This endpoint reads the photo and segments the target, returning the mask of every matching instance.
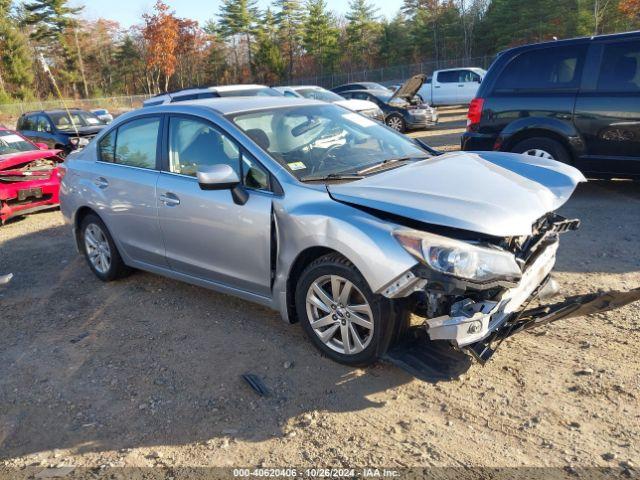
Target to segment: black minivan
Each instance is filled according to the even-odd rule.
[[[462,136],[462,150],[497,150],[528,154],[553,159],[571,164],[589,176],[601,178],[621,177],[640,178],[640,31],[617,34],[550,42],[514,48],[499,54],[489,70],[469,108],[466,133]]]

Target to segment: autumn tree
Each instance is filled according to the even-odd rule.
[[[146,49],[145,56],[146,65],[148,69],[148,84],[150,93],[156,93],[160,91],[167,91],[171,78],[175,72],[177,60],[176,51],[178,47],[179,29],[179,21],[162,0],[157,0],[153,14],[143,14],[144,25],[142,31]]]
[[[640,20],[640,0],[622,0],[619,5],[620,12],[630,19],[635,20]]]

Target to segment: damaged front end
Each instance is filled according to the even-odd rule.
[[[59,192],[60,174],[59,166],[62,161],[57,150],[31,151],[12,155],[0,160],[0,225],[15,216],[23,215],[59,205]]]
[[[640,299],[640,289],[624,292],[611,292],[570,297],[561,303],[533,308],[528,307],[535,301],[544,301],[558,294],[558,286],[550,275],[555,264],[560,234],[579,228],[580,222],[576,220],[568,220],[554,213],[549,213],[537,221],[530,236],[501,239],[493,243],[494,251],[488,248],[485,240],[483,248],[491,255],[496,255],[497,250],[509,253],[518,265],[518,276],[511,264],[500,265],[493,270],[502,272],[500,278],[487,274],[484,282],[477,282],[435,271],[432,263],[438,259],[439,250],[433,249],[426,251],[424,245],[411,245],[411,240],[402,240],[403,244],[409,251],[420,248],[420,254],[424,259],[419,267],[399,278],[386,288],[383,294],[390,298],[412,298],[414,306],[414,313],[425,318],[426,331],[431,341],[445,341],[471,355],[482,364],[489,360],[502,340],[518,332],[563,319],[615,309]],[[452,249],[444,252],[449,256],[461,254]],[[481,268],[475,260],[476,276]]]

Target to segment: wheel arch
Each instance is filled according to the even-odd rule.
[[[307,248],[299,253],[292,263],[287,277],[286,286],[286,302],[287,316],[290,323],[297,323],[298,321],[295,304],[295,294],[298,281],[302,273],[307,266],[317,259],[330,254],[336,254],[340,255],[349,261],[348,257],[336,250],[328,247],[317,246]]]
[[[502,151],[509,151],[522,141],[530,138],[543,137],[555,140],[565,147],[573,163],[584,152],[585,146],[581,135],[573,126],[558,120],[546,119],[524,119],[512,123],[505,128],[500,134],[496,142],[496,149]]]
[[[83,220],[90,214],[94,214],[100,218],[101,218],[99,214],[93,208],[86,206],[82,206],[76,210],[73,219],[73,230],[77,248],[78,248],[78,251],[83,251],[81,250],[80,227]]]

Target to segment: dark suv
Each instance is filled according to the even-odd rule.
[[[18,119],[17,129],[20,133],[36,143],[46,143],[49,147],[62,150],[65,155],[76,149],[83,148],[106,124],[93,113],[77,109],[68,110],[37,111],[25,113]]]
[[[462,139],[462,150],[500,150],[551,158],[574,165],[587,175],[600,178],[623,177],[640,177],[640,31],[620,34],[536,44],[515,48],[501,53],[489,70],[469,108],[467,130]]]

